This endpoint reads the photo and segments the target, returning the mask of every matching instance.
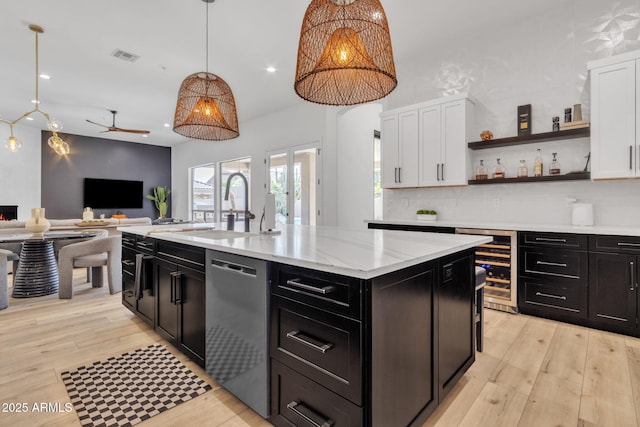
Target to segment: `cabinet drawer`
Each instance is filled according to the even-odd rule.
[[[571,250],[545,249],[524,248],[521,252],[521,262],[523,275],[539,275],[552,276],[564,279],[581,279],[586,278],[587,264],[587,252],[583,252]]]
[[[146,253],[149,254],[153,254],[155,249],[155,241],[154,239],[141,236],[137,236],[136,241],[136,249],[140,252]]]
[[[314,307],[349,316],[361,320],[361,305],[360,301],[361,287],[361,281],[358,279],[312,270],[283,265],[275,265],[272,271],[272,293],[311,305]]]
[[[584,302],[582,296],[586,291],[582,286],[571,284],[570,285],[548,282],[544,284],[534,280],[525,279],[521,279],[520,284],[520,289],[524,291],[524,303],[563,310],[567,312],[579,313],[585,311]]]
[[[127,272],[134,276],[135,272],[135,252],[131,249],[124,247],[122,251],[122,263],[123,273]]]
[[[589,247],[590,251],[596,251],[640,254],[640,237],[626,236],[611,236],[591,235],[589,241]]]
[[[339,394],[358,404],[362,403],[362,339],[360,322],[325,312],[277,296],[272,298],[272,319],[271,356]]]
[[[587,246],[588,239],[587,235],[583,235],[562,233],[551,233],[529,232],[519,232],[519,244],[522,245],[546,247],[555,247],[570,248],[580,250],[587,250],[588,244]]]
[[[278,426],[306,426],[359,427],[363,425],[363,410],[359,407],[300,374],[272,359],[271,366],[271,422]]]
[[[133,249],[135,246],[136,240],[136,236],[132,234],[128,233],[122,233],[122,246],[124,247],[128,247]]]
[[[157,246],[157,257],[191,268],[198,271],[205,271],[205,249],[193,246],[158,240],[156,244]]]

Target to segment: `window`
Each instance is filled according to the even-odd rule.
[[[275,195],[276,203],[276,222],[283,224],[293,224],[316,225],[319,213],[318,202],[320,181],[318,172],[320,168],[320,150],[316,144],[311,144],[267,153],[268,168],[267,187],[269,191]]]
[[[191,204],[192,208],[191,217],[193,221],[215,222],[215,166],[212,164],[191,168]]]

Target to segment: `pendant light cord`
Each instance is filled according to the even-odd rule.
[[[39,111],[39,54],[38,33],[36,30],[35,35],[35,107],[34,111]]]
[[[209,55],[209,2],[206,2],[206,72],[208,76]]]

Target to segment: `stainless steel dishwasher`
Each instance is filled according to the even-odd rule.
[[[268,418],[268,372],[267,265],[265,261],[211,250],[207,250],[206,327],[206,341],[205,366],[207,373],[225,388],[262,416]]]

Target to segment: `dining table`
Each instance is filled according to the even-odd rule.
[[[23,233],[0,235],[0,243],[21,243],[21,247],[18,265],[13,281],[12,298],[26,298],[50,295],[58,292],[59,286],[59,276],[54,243],[66,240],[84,240],[96,237],[103,232],[99,230],[84,230],[76,232],[69,231],[59,232],[47,232],[40,236],[35,236],[30,233]]]

